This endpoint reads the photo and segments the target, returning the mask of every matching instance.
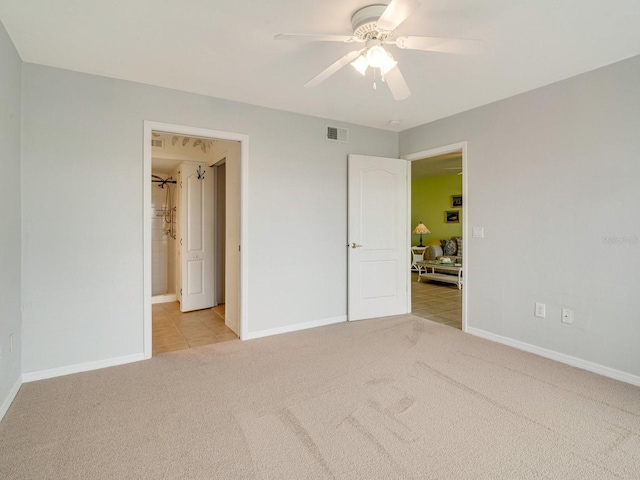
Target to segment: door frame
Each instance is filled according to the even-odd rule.
[[[145,359],[152,358],[152,277],[151,270],[152,260],[151,229],[151,194],[152,152],[151,142],[153,131],[163,132],[185,136],[193,136],[240,142],[240,209],[241,213],[240,232],[241,249],[240,254],[240,291],[239,334],[240,339],[244,339],[248,331],[248,250],[248,193],[249,135],[220,131],[190,126],[164,123],[145,120],[143,124],[143,323],[143,354]]]
[[[226,154],[219,159],[213,162],[210,166],[213,172],[215,189],[214,194],[214,237],[215,241],[214,256],[214,262],[217,262],[220,256],[224,257],[223,264],[226,272],[226,255],[223,248],[221,256],[221,243],[223,247],[226,243],[221,241],[220,229],[221,225],[218,209],[219,193],[218,188],[220,173],[219,169],[222,165],[226,165]],[[225,275],[223,271],[221,276],[219,261],[214,267],[214,304],[219,306],[221,298],[224,298]],[[223,296],[219,295],[222,286]],[[226,211],[224,223],[226,228]],[[226,171],[225,173],[225,184],[226,182]],[[226,184],[225,186],[225,195],[226,193]]]
[[[411,162],[414,161],[437,156],[458,151],[462,151],[462,193],[465,207],[465,212],[463,218],[462,238],[464,239],[463,244],[463,256],[464,284],[462,290],[462,331],[467,333],[467,306],[468,292],[471,284],[469,273],[469,264],[468,248],[470,236],[469,235],[469,217],[466,205],[468,205],[468,171],[467,166],[468,162],[467,141],[463,141],[400,156],[401,158],[409,161],[409,183],[408,194],[409,218],[411,218],[411,198],[412,194],[410,177],[411,173]],[[407,309],[411,313],[411,292],[409,292]],[[406,248],[408,252],[411,247],[411,235],[409,237]],[[408,267],[408,285],[411,285],[411,273]]]

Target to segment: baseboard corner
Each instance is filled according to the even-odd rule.
[[[20,375],[17,379],[13,386],[10,390],[8,395],[0,407],[0,422],[2,420],[9,409],[17,394],[21,387],[23,382],[22,375]]]
[[[72,365],[24,373],[22,375],[22,381],[25,383],[62,376],[105,368],[141,361],[146,359],[144,353],[139,353],[130,355]]]

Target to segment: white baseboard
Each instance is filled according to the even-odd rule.
[[[287,326],[247,333],[243,339],[243,340],[247,340],[260,338],[284,333],[288,333],[297,331],[340,323],[348,321],[346,316],[338,316],[340,317],[335,317],[308,322],[301,323]]]
[[[152,304],[167,303],[173,302],[177,301],[177,296],[175,293],[173,294],[160,295],[152,296],[151,301]]]
[[[23,383],[27,383],[40,380],[62,376],[77,373],[105,368],[145,360],[144,353],[140,353],[131,355],[90,362],[62,367],[25,373],[23,373],[22,378]]]
[[[23,376],[19,376],[15,383],[9,392],[7,397],[0,407],[0,422],[4,418],[4,414],[5,415],[16,396],[23,382],[22,377]]]
[[[530,344],[472,327],[467,327],[466,333],[509,346],[566,364],[575,367],[583,369],[604,376],[640,387],[640,376],[638,376],[598,364]]]

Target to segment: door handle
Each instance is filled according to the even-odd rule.
[[[349,246],[353,249],[362,247],[362,245],[356,244],[355,242],[348,245],[346,246],[350,247]]]

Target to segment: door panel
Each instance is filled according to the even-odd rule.
[[[199,260],[188,260],[187,263],[188,276],[187,289],[187,295],[189,296],[202,294],[204,291],[204,273],[203,262]]]
[[[181,181],[180,185],[181,201],[181,297],[180,308],[183,312],[213,307],[214,303],[214,286],[213,195],[213,172],[208,172],[208,167],[204,164],[183,163],[181,167]]]
[[[408,253],[408,165],[405,160],[355,155],[349,155],[348,162],[348,252],[348,320],[355,320],[407,313],[408,281],[409,258]]]

